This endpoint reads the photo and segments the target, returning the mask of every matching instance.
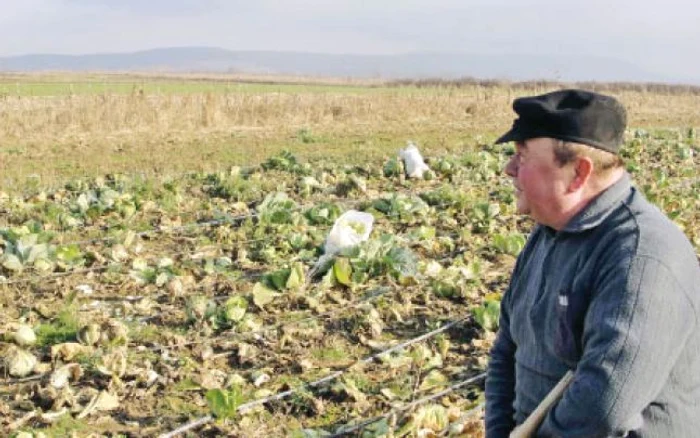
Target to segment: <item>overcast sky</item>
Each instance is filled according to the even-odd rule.
[[[236,50],[269,50],[338,53],[378,54],[430,51],[488,54],[576,54],[595,55],[630,61],[643,68],[669,76],[697,76],[700,71],[700,1],[694,0],[372,0],[0,0],[0,56],[41,53],[82,54],[105,52],[128,52],[160,47],[187,46],[212,46]]]

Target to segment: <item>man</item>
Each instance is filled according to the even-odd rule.
[[[622,144],[626,120],[625,110],[615,98],[581,90],[564,90],[538,96],[515,99],[513,107],[519,117],[498,143],[515,142],[516,150],[505,170],[515,185],[518,212],[532,217],[537,223],[517,261],[508,290],[502,300],[499,332],[491,351],[486,384],[486,437],[505,437],[531,413],[568,369],[575,373],[570,385],[539,427],[536,436],[577,437],[700,437],[700,269],[694,250],[682,232],[632,186],[618,153]]]

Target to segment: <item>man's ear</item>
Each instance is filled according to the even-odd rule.
[[[577,157],[574,164],[574,174],[573,178],[569,184],[569,191],[572,192],[578,190],[584,186],[592,175],[593,171],[593,163],[591,159],[587,157]]]

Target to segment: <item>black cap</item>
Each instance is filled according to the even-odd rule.
[[[511,129],[496,141],[496,144],[512,141],[520,141],[540,137],[547,137],[584,144],[617,154],[622,143],[626,124],[626,110],[614,97],[583,90],[570,89],[558,91],[536,96],[518,98],[513,101],[513,108],[520,118],[515,120]]]

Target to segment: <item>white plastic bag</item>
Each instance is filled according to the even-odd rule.
[[[341,250],[352,247],[368,239],[372,230],[374,218],[371,214],[353,210],[349,210],[337,218],[324,244],[324,254],[308,274],[308,278],[312,277],[329,261]]]
[[[353,210],[349,210],[340,216],[335,222],[324,244],[324,253],[334,255],[342,249],[354,246],[368,239],[372,229],[374,218],[370,213],[366,213]]]
[[[406,174],[409,178],[422,178],[424,173],[430,169],[424,161],[417,147],[413,142],[409,141],[406,148],[399,151],[399,156],[404,162]]]

